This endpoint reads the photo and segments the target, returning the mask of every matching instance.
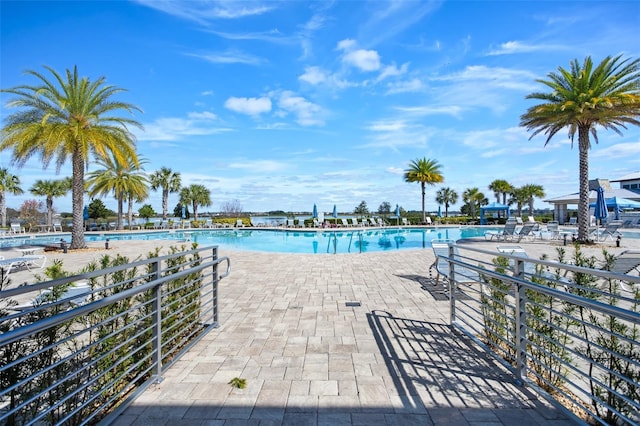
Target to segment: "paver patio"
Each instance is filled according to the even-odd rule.
[[[297,255],[240,252],[222,253],[232,259],[232,274],[220,283],[220,327],[211,331],[167,371],[162,382],[147,389],[113,423],[119,425],[229,425],[244,424],[267,425],[562,425],[573,423],[563,412],[549,405],[527,388],[516,385],[514,377],[467,337],[452,330],[448,325],[448,302],[438,297],[428,276],[428,268],[434,257],[429,249],[343,255]],[[236,376],[248,380],[246,389],[236,389],[227,383]]]

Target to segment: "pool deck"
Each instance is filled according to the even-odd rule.
[[[116,425],[514,425],[573,425],[572,420],[526,387],[516,385],[514,377],[470,339],[450,329],[448,301],[433,297],[428,269],[434,258],[432,249],[352,254],[284,254],[220,251],[231,259],[231,273],[220,285],[220,327],[212,330],[167,371],[162,382],[147,389],[112,423]],[[104,250],[104,243],[92,243],[93,251],[48,254],[49,262],[59,258],[74,269],[105,254],[122,254],[133,260],[157,246],[179,245],[169,241],[128,241],[112,241],[109,250]],[[560,242],[538,241],[520,243],[534,259],[547,254],[553,259]],[[628,248],[640,249],[640,240],[624,239],[622,248],[615,247],[615,241],[582,248],[588,254],[600,255],[603,247],[615,254]],[[33,272],[21,271],[9,275],[16,284],[33,278]],[[475,239],[463,242],[494,250],[499,243]],[[234,389],[227,383],[236,376],[247,380],[246,389]],[[565,248],[570,255],[573,249],[570,245]]]

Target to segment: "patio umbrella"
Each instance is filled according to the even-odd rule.
[[[594,213],[596,220],[600,220],[596,223],[602,224],[603,219],[607,218],[608,212],[603,188],[599,187],[597,191],[597,196],[595,209]]]
[[[312,218],[316,218],[318,217],[317,208],[316,204],[314,204],[312,214]]]
[[[337,208],[335,204],[334,204],[332,216],[335,218],[337,218],[338,217]]]
[[[397,221],[397,225],[399,225],[400,209],[398,204],[396,204],[395,216],[396,216]]]
[[[442,217],[441,208],[440,204],[438,207],[437,217]]]

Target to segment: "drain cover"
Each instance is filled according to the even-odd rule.
[[[355,301],[349,301],[344,304],[348,307],[359,307],[361,306],[361,302]]]

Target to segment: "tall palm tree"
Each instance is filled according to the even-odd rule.
[[[578,133],[579,171],[578,241],[588,242],[589,212],[589,173],[588,154],[591,146],[590,135],[598,142],[597,126],[621,134],[621,129],[626,129],[627,124],[640,125],[640,59],[633,60],[625,59],[620,55],[615,57],[608,56],[595,67],[591,57],[586,57],[582,65],[575,58],[571,63],[570,71],[559,66],[558,71],[549,73],[547,80],[536,80],[549,88],[549,93],[531,93],[525,98],[539,100],[544,102],[529,108],[522,116],[520,124],[533,132],[531,138],[540,133],[547,135],[545,147],[555,134],[566,128],[573,145],[575,134]]]
[[[1,226],[6,228],[6,192],[16,195],[22,194],[24,191],[20,187],[20,181],[19,177],[10,173],[7,168],[0,168],[0,208]]]
[[[7,117],[0,144],[0,150],[13,148],[12,162],[21,167],[35,154],[40,156],[45,167],[54,159],[58,171],[70,158],[72,165],[72,194],[73,224],[70,248],[85,248],[83,218],[84,173],[91,156],[102,158],[112,155],[120,163],[128,163],[138,166],[138,160],[133,136],[129,130],[129,126],[141,127],[137,121],[116,115],[121,111],[132,113],[140,110],[135,105],[115,100],[113,96],[124,90],[105,83],[105,78],[101,77],[94,81],[78,75],[77,66],[62,76],[50,67],[45,67],[54,79],[50,79],[32,69],[26,73],[38,79],[37,85],[23,85],[1,91],[17,96],[8,102],[8,106],[19,108],[18,112]]]
[[[199,206],[211,206],[210,191],[203,185],[193,184],[188,187],[182,188],[180,195],[180,203],[184,205],[191,204],[194,216],[194,220],[198,221],[197,210]]]
[[[470,188],[464,191],[463,196],[463,200],[469,207],[470,212],[472,218],[475,218],[477,209],[482,205],[487,203],[487,200],[484,194],[476,187]]]
[[[507,196],[513,189],[513,187],[508,181],[500,179],[496,179],[490,184],[488,188],[493,191],[497,202],[499,203],[501,202],[500,198],[502,195],[502,204],[507,204]]]
[[[123,220],[123,209],[124,201],[130,196],[137,199],[147,194],[147,187],[148,179],[139,166],[126,163],[125,164],[119,163],[115,157],[107,157],[96,160],[96,163],[102,168],[89,173],[86,182],[87,193],[91,197],[104,196],[112,193],[117,201],[117,229],[121,230],[124,229]]]
[[[527,200],[529,207],[529,213],[532,217],[534,214],[534,207],[533,209],[534,202],[534,198],[541,198],[545,196],[544,188],[540,185],[534,184],[527,184],[521,188],[524,192],[526,194]]]
[[[518,188],[514,188],[511,193],[511,197],[509,201],[510,204],[516,204],[517,208],[518,216],[522,218],[522,207],[530,201],[531,197],[527,190],[525,187],[520,187]]]
[[[151,189],[155,191],[161,188],[162,190],[162,219],[167,220],[168,204],[168,198],[170,193],[180,191],[181,187],[181,178],[180,173],[172,171],[170,168],[162,167],[161,169],[154,172],[150,176]]]
[[[67,194],[67,193],[71,188],[71,181],[70,177],[65,179],[55,180],[37,180],[30,189],[30,192],[37,196],[42,196],[46,197],[47,219],[47,225],[51,226],[54,212],[53,205],[53,199],[57,197],[61,197]]]
[[[458,195],[456,191],[447,187],[445,187],[438,190],[436,194],[436,202],[441,205],[445,205],[445,217],[448,217],[448,210],[450,205],[455,204],[458,200]]]
[[[422,200],[422,224],[426,223],[425,199],[426,185],[434,185],[437,183],[442,183],[444,179],[441,172],[441,167],[436,160],[423,158],[411,161],[409,168],[405,170],[404,179],[407,182],[419,182],[421,186]]]

